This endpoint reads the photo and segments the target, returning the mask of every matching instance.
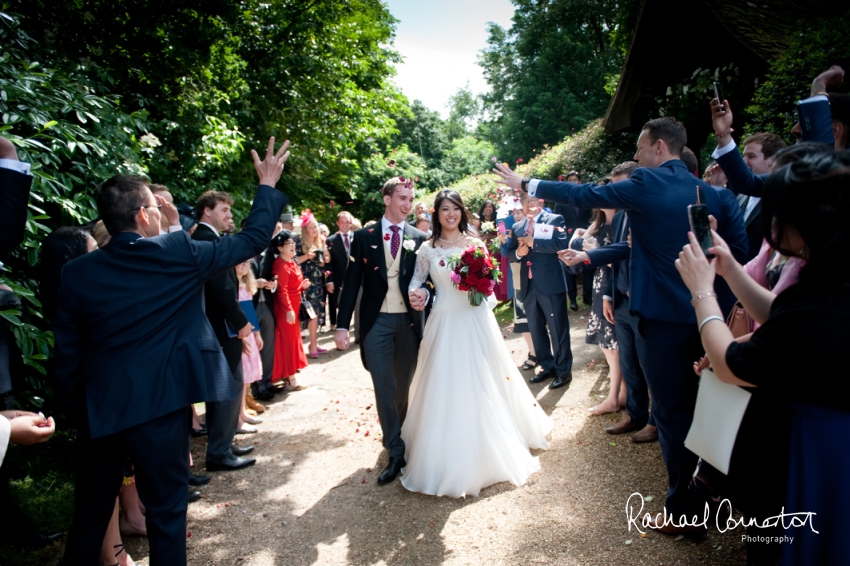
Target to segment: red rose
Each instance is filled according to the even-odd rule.
[[[479,277],[473,274],[471,274],[466,277],[465,283],[471,286],[475,286],[479,281]]]
[[[470,287],[462,283],[458,285],[458,290],[465,291],[469,291]]]
[[[388,241],[390,240],[390,236],[387,232],[387,234],[385,234],[383,239],[386,241]]]
[[[485,260],[482,258],[475,258],[471,263],[471,270],[476,271],[476,272],[482,270],[485,264]]]
[[[490,284],[489,280],[481,278],[475,286],[478,292],[487,293],[490,291]]]
[[[558,181],[564,181],[565,178],[564,175],[559,175],[558,177]]]

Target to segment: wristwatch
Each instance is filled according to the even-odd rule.
[[[523,192],[527,192],[528,190],[528,185],[531,179],[527,178],[523,178],[521,182],[521,191]]]

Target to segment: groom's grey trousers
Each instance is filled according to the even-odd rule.
[[[372,377],[376,399],[376,405],[383,435],[383,446],[388,449],[390,458],[403,458],[405,451],[404,443],[401,438],[401,427],[407,412],[409,387],[416,368],[419,345],[418,337],[405,313],[395,314],[379,313],[375,323],[363,340],[366,362]]]

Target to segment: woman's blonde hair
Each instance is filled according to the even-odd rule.
[[[240,285],[244,283],[250,295],[255,295],[258,289],[257,281],[252,270],[250,264],[248,266],[247,273],[241,277],[237,272],[237,277],[239,281]],[[251,261],[247,260],[248,261],[242,263],[248,263]]]
[[[102,220],[98,220],[95,224],[92,230],[92,235],[97,243],[99,248],[103,248],[107,245],[111,238]]]
[[[322,249],[321,234],[317,221],[314,216],[306,224],[301,226],[301,234],[302,250],[304,254],[312,254],[317,250]],[[315,224],[317,233],[315,238],[310,237],[307,231],[307,226],[312,224]]]

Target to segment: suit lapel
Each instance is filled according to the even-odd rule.
[[[761,208],[761,200],[754,205],[754,206],[745,222],[745,225],[748,226],[752,223],[755,218],[759,216]]]
[[[368,234],[367,238],[369,245],[369,249],[372,254],[372,260],[386,283],[388,281],[386,259],[384,249],[382,224],[379,222],[374,225],[374,231]]]

